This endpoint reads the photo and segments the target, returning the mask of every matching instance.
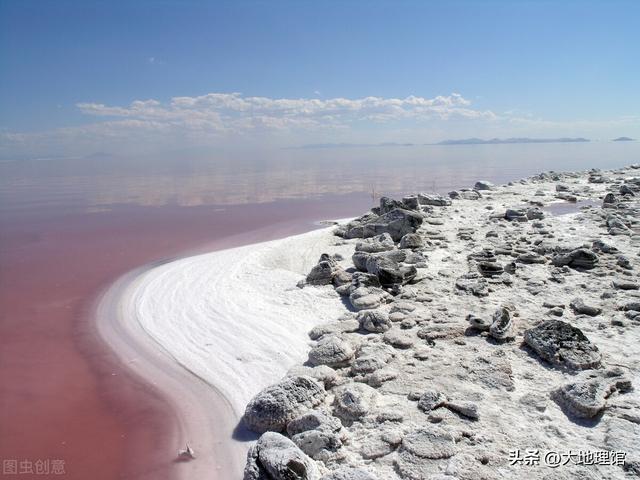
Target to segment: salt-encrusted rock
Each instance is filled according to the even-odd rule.
[[[624,290],[638,290],[640,287],[637,283],[630,281],[616,279],[612,283],[613,287],[617,289]]]
[[[352,291],[349,297],[350,302],[356,310],[361,310],[378,308],[381,305],[389,301],[391,297],[387,292],[379,288],[373,287],[361,287]]]
[[[382,235],[362,240],[356,243],[355,251],[357,252],[376,253],[395,249],[395,244],[391,236],[387,233],[380,234]]]
[[[427,427],[407,434],[403,439],[395,460],[395,466],[401,478],[411,480],[421,480],[430,479],[438,471],[434,461],[449,458],[456,454],[456,447],[453,435],[444,430],[437,427]]]
[[[392,324],[387,313],[379,309],[377,310],[367,310],[359,312],[357,316],[357,319],[361,328],[369,332],[380,333],[387,331],[391,328]]]
[[[287,424],[287,433],[291,436],[310,430],[318,430],[330,432],[338,432],[341,430],[342,426],[338,419],[316,410],[312,410],[295,418]]]
[[[366,272],[367,270],[366,266],[368,258],[372,255],[366,252],[360,251],[355,251],[351,258],[355,268],[361,272]]]
[[[332,283],[335,270],[337,266],[336,262],[327,254],[322,254],[319,263],[314,266],[306,278],[306,283],[310,285],[327,285]]]
[[[424,244],[422,238],[419,234],[413,233],[405,234],[400,241],[400,249],[415,249],[422,248]]]
[[[418,210],[420,209],[420,205],[419,200],[417,195],[411,195],[403,197],[402,202],[402,203],[406,209],[411,210]]]
[[[421,205],[434,206],[442,207],[451,205],[451,200],[440,195],[436,194],[430,194],[420,193],[418,195],[418,199]]]
[[[626,184],[622,184],[619,189],[620,194],[622,195],[631,196],[635,196],[635,191],[633,188]]]
[[[489,328],[489,335],[499,341],[504,341],[513,338],[514,336],[512,331],[513,329],[511,314],[508,308],[501,306],[493,315],[492,322]]]
[[[383,215],[395,209],[400,208],[405,208],[405,205],[400,201],[384,196],[379,199],[379,215]]]
[[[430,413],[432,410],[436,409],[445,405],[447,398],[443,393],[435,390],[426,390],[420,397],[417,405],[419,409],[426,413]]]
[[[504,218],[509,221],[513,221],[524,222],[528,221],[528,219],[525,211],[521,209],[507,209],[504,215]]]
[[[548,320],[535,327],[525,331],[524,336],[525,343],[530,347],[542,358],[554,364],[574,369],[584,369],[595,368],[600,365],[601,355],[597,347],[590,342],[580,329],[560,320]]]
[[[342,468],[333,471],[327,475],[323,476],[320,480],[377,480],[377,477],[366,471],[362,469],[358,468],[353,468],[348,467]]]
[[[462,276],[457,279],[455,283],[456,288],[460,290],[480,297],[489,295],[487,281],[478,274],[473,273],[469,273]]]
[[[396,379],[399,375],[398,371],[394,369],[386,367],[386,368],[378,369],[372,373],[365,376],[364,379],[366,383],[375,388],[382,386],[386,382]]]
[[[402,250],[370,255],[366,262],[367,271],[377,276],[380,282],[383,287],[392,287],[396,285],[403,285],[414,279],[417,274],[417,270],[415,266],[411,265],[401,265],[399,262],[403,261],[406,257],[406,253]]]
[[[478,407],[475,403],[467,401],[445,401],[444,406],[453,411],[463,416],[473,420],[477,420],[479,418]]]
[[[592,249],[595,251],[604,253],[609,254],[617,253],[619,250],[614,246],[608,244],[601,240],[597,240],[592,243]]]
[[[309,363],[314,366],[325,365],[332,367],[340,367],[348,365],[355,355],[355,351],[350,342],[338,335],[331,335],[322,338],[310,351],[308,355]]]
[[[491,325],[491,322],[484,318],[479,317],[473,314],[469,314],[467,317],[467,320],[470,324],[471,328],[481,331],[488,331]]]
[[[334,388],[334,412],[336,416],[346,421],[354,421],[369,414],[375,406],[378,397],[378,393],[374,388],[362,383],[350,383]]]
[[[578,314],[582,314],[590,316],[595,316],[599,315],[603,310],[600,308],[585,304],[581,298],[577,298],[571,301],[570,305],[574,312]]]
[[[607,399],[614,391],[618,390],[623,393],[631,389],[631,383],[629,379],[624,377],[619,371],[614,370],[603,373],[598,372],[590,375],[585,379],[581,379],[569,382],[561,386],[552,393],[552,398],[569,414],[581,418],[593,418],[602,412],[606,407]]]
[[[448,194],[451,199],[477,200],[482,197],[481,193],[478,191],[470,189],[460,189],[462,190],[449,192]]]
[[[622,309],[626,311],[640,311],[640,301],[630,301],[632,302],[628,302],[622,306]]]
[[[338,265],[334,270],[333,275],[332,282],[335,287],[338,287],[351,284],[353,273],[346,271]]]
[[[516,260],[521,263],[528,264],[542,264],[547,262],[545,257],[534,252],[528,252],[518,255]]]
[[[369,435],[365,442],[361,443],[357,451],[363,459],[372,460],[386,456],[390,454],[395,450],[402,440],[402,432],[394,426],[387,426],[382,428],[372,435]]]
[[[564,184],[557,184],[555,188],[557,192],[567,192],[570,190],[569,186],[568,186]]]
[[[406,331],[399,329],[395,328],[389,330],[385,333],[383,337],[384,341],[394,347],[402,349],[406,349],[412,347],[415,343],[415,337],[410,333]]]
[[[366,343],[360,346],[356,354],[356,358],[351,365],[351,374],[355,376],[368,374],[380,369],[384,368],[387,363],[395,356],[395,352],[393,348],[383,343]]]
[[[624,269],[629,270],[633,269],[633,266],[629,258],[623,255],[618,255],[616,258],[616,264]]]
[[[243,419],[248,428],[258,433],[269,431],[283,431],[288,423],[303,412],[314,407],[322,402],[326,394],[324,387],[311,377],[305,376],[292,376],[284,379],[278,383],[264,389],[255,396],[246,407]]]
[[[315,460],[328,461],[342,458],[345,456],[339,451],[343,444],[339,434],[332,432],[320,430],[309,430],[293,435],[291,439],[303,452]]]
[[[405,264],[414,266],[417,268],[427,268],[428,266],[427,261],[427,257],[422,253],[418,251],[409,251],[404,261]]]
[[[553,265],[558,266],[568,266],[575,269],[591,269],[597,266],[599,260],[597,254],[590,250],[583,248],[578,248],[567,253],[563,253],[553,256],[552,261]]]
[[[531,207],[526,210],[526,215],[529,220],[536,220],[543,219],[544,217],[544,213],[540,208],[536,207]]]
[[[437,460],[452,457],[456,452],[455,441],[452,434],[438,427],[424,427],[410,433],[403,438],[401,445],[401,449],[419,457]]]
[[[309,332],[309,336],[313,341],[327,335],[337,334],[357,331],[360,327],[359,322],[355,319],[351,319],[347,320],[321,324],[316,326]]]
[[[605,207],[617,203],[618,201],[616,197],[613,193],[607,193],[604,198],[603,201],[603,207]]]
[[[300,376],[308,376],[322,383],[326,388],[330,388],[334,386],[340,381],[337,372],[333,368],[323,365],[312,367],[304,365],[296,365],[287,372],[287,376],[291,377]]]
[[[494,184],[488,181],[484,180],[482,181],[477,181],[474,186],[474,189],[479,191],[486,190],[490,190],[494,189]]]
[[[632,231],[622,218],[614,214],[609,214],[606,219],[606,224],[608,228],[608,233],[613,236],[620,235],[630,235],[633,233]]]
[[[592,379],[590,380],[567,383],[554,392],[554,397],[560,405],[566,408],[572,415],[583,418],[591,418],[603,411],[606,405],[606,399],[611,390],[611,386],[606,382],[601,379]]]
[[[560,192],[561,193],[557,193],[556,198],[572,203],[576,203],[578,198],[574,195],[568,193]]]
[[[247,460],[244,472],[244,480],[317,480],[321,477],[314,461],[298,448],[291,440],[276,432],[266,432],[260,437],[255,445],[248,451]]]
[[[396,243],[407,233],[414,233],[423,221],[422,214],[402,208],[396,208],[379,216],[370,219],[368,218],[363,222],[350,222],[347,226],[344,234],[346,238],[370,238],[384,233],[388,233]]]
[[[484,262],[479,262],[477,267],[479,272],[485,277],[491,277],[489,278],[500,276],[504,273],[504,269],[502,265],[496,262],[490,262],[482,261]]]

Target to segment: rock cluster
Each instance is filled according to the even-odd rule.
[[[483,181],[445,195],[419,193],[396,200],[385,197],[367,214],[336,228],[335,250],[324,253],[299,286],[340,297],[346,313],[332,322],[316,325],[308,335],[312,342],[305,365],[293,369],[288,377],[257,394],[245,409],[245,425],[262,435],[249,452],[244,479],[394,480],[545,479],[551,472],[542,468],[527,468],[509,463],[509,450],[553,445],[554,450],[625,450],[628,459],[624,465],[564,466],[562,479],[603,478],[621,479],[640,467],[637,438],[640,433],[640,397],[633,384],[640,374],[640,288],[636,268],[640,247],[640,181],[632,167],[604,172],[548,172],[500,186]],[[553,204],[573,205],[574,211],[566,215],[554,214]]]

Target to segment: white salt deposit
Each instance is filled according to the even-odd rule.
[[[283,377],[289,368],[304,361],[309,349],[308,331],[316,324],[334,320],[346,311],[344,304],[331,286],[300,289],[296,286],[318,260],[321,253],[341,253],[350,257],[353,245],[336,246],[330,227],[293,237],[185,258],[153,268],[137,279],[130,287],[129,307],[147,334],[182,366],[215,387],[231,402],[236,414],[241,415],[247,402],[261,389]]]

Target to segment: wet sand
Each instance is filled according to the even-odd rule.
[[[0,268],[0,302],[3,306],[0,325],[0,426],[0,457],[11,460],[63,460],[67,478],[78,479],[152,478],[163,479],[177,478],[180,465],[173,462],[176,450],[178,418],[171,403],[157,393],[155,388],[131,373],[97,336],[93,323],[93,309],[100,294],[119,277],[139,265],[189,252],[207,251],[286,236],[315,228],[309,221],[331,217],[349,210],[359,211],[370,202],[365,195],[228,207],[222,210],[214,207],[115,207],[108,211],[89,213],[77,211],[64,212],[40,209],[36,212],[2,213]],[[21,478],[43,478],[39,475],[22,474]]]

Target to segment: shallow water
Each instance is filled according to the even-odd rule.
[[[100,155],[84,158],[0,161],[0,346],[0,458],[20,461],[63,460],[67,479],[173,478],[180,466],[172,461],[176,446],[170,443],[170,410],[152,387],[128,375],[126,370],[95,337],[90,323],[93,303],[99,292],[123,273],[142,264],[213,244],[217,248],[293,234],[314,228],[313,221],[354,216],[366,210],[380,194],[399,194],[417,191],[446,191],[484,179],[499,183],[547,170],[573,170],[593,167],[608,168],[640,161],[640,147],[635,144],[585,144],[354,148],[309,150],[297,149],[253,153],[179,156],[127,159]],[[24,473],[19,478],[42,477]],[[261,233],[251,236],[246,233],[258,229]]]

